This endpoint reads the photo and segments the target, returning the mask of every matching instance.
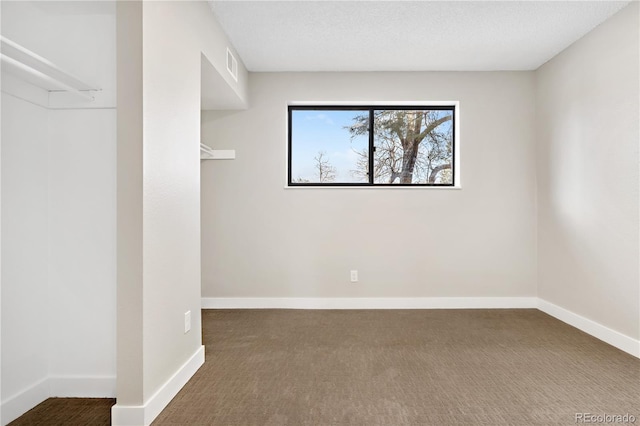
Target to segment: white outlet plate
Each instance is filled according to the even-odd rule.
[[[187,311],[184,315],[184,332],[185,334],[189,332],[191,328],[191,311]]]
[[[350,281],[353,282],[358,282],[358,271],[356,270],[351,270],[350,273]]]

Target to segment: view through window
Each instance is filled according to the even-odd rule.
[[[347,186],[390,185],[454,186],[455,106],[370,107],[366,106],[289,106],[289,159],[288,182],[290,186]]]

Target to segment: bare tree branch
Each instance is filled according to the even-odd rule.
[[[439,172],[451,168],[451,164],[444,164],[435,167],[432,169],[429,175],[428,183],[435,183],[435,181]]]
[[[421,132],[419,136],[420,140],[421,140],[434,130],[440,125],[452,119],[452,115],[451,115],[440,118],[431,123]]]
[[[325,156],[326,156],[326,152],[320,150],[314,159],[316,162],[316,168],[318,173],[319,183],[328,182],[333,182],[335,179],[335,174],[336,170]]]

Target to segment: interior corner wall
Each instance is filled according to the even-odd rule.
[[[143,312],[142,285],[142,178],[143,171],[142,134],[142,2],[117,2],[116,10],[117,94],[117,188],[116,193],[117,203],[117,257],[117,383],[116,388],[117,404],[141,406],[143,402],[142,316]]]
[[[202,297],[209,298],[531,297],[536,295],[536,246],[534,112],[534,77],[532,72],[381,72],[373,73],[251,73],[250,88],[251,108],[245,111],[208,111],[202,114],[203,139],[221,149],[235,149],[238,155],[234,161],[211,161],[202,163]],[[285,189],[287,170],[287,104],[294,101],[341,102],[429,101],[456,100],[460,102],[460,148],[462,189],[390,188],[319,188]],[[349,270],[359,269],[359,283],[349,283]]]
[[[143,42],[142,46],[143,68],[143,145],[144,165],[143,188],[143,345],[144,374],[143,382],[145,401],[155,393],[201,346],[201,328],[199,310],[200,263],[199,158],[200,50],[189,29],[189,3],[143,2]],[[192,331],[184,333],[184,315],[188,310],[192,312]],[[168,26],[173,30],[169,33],[165,30]]]
[[[537,70],[538,221],[539,297],[547,302],[637,340],[640,336],[639,163],[639,50],[639,3],[633,2]]]
[[[201,55],[205,55],[216,69],[224,69],[228,42],[206,2],[177,2],[118,2],[118,104],[123,108],[118,111],[118,146],[124,150],[118,153],[118,217],[124,220],[118,223],[118,386],[117,403],[113,410],[115,424],[149,424],[204,360],[201,338],[200,295],[200,89]],[[229,84],[240,97],[246,93],[246,68],[239,62],[239,79]],[[185,314],[191,311],[191,331],[185,332]]]

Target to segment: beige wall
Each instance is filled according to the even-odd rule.
[[[216,69],[224,69],[228,42],[206,2],[118,2],[118,341],[118,375],[117,404],[114,408],[114,421],[123,424],[149,423],[189,376],[181,368],[201,350],[200,289],[200,76],[202,55],[206,56]],[[246,92],[246,69],[239,63],[239,80],[229,85],[240,99]],[[191,332],[184,333],[184,313],[191,311]]]
[[[141,2],[117,2],[116,36],[117,52],[117,198],[117,379],[117,405],[140,405],[144,404],[143,385],[143,342],[142,227],[142,210],[143,204],[142,181],[142,135],[142,6]]]
[[[189,359],[201,345],[198,287],[200,280],[199,169],[200,52],[198,41],[193,40],[187,25],[190,10],[187,5],[161,2],[144,2],[143,7],[143,148],[144,165],[143,188],[143,318],[144,394],[146,400],[168,380],[178,367]],[[184,334],[184,313],[190,310],[193,316],[191,332]],[[173,28],[167,35],[167,25]]]
[[[536,296],[536,248],[534,112],[534,77],[532,72],[441,73],[251,73],[249,110],[234,112],[205,112],[202,123],[203,141],[219,149],[236,149],[236,161],[209,161],[202,164],[202,297],[343,297]],[[461,189],[382,189],[360,188],[286,189],[287,103],[293,101],[414,101],[418,100],[452,100],[460,102]],[[350,269],[359,269],[359,283],[349,283]]]
[[[639,218],[639,28],[638,3],[634,2],[539,69],[537,73],[537,107],[539,259],[539,296],[543,299],[636,339],[640,337]]]

